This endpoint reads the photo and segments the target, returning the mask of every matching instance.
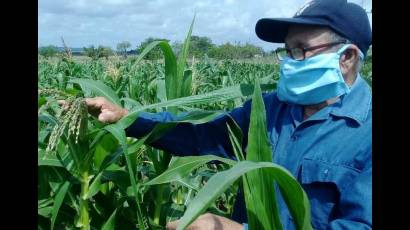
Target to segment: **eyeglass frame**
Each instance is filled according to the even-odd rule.
[[[347,40],[342,40],[340,41],[322,44],[314,46],[308,47],[304,47],[286,48],[279,48],[275,50],[275,55],[279,61],[282,61],[283,59],[284,58],[280,58],[278,53],[285,50],[288,56],[293,59],[295,60],[302,61],[306,59],[306,52],[309,51],[315,50],[320,48],[329,47],[341,44],[349,44],[349,41]],[[292,50],[296,50],[294,49],[298,49],[302,50],[303,56],[303,58],[301,59],[295,59],[292,54]]]

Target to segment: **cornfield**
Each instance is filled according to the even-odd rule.
[[[230,218],[238,188],[244,188],[250,229],[282,229],[276,215],[275,196],[260,200],[267,194],[274,194],[273,187],[264,185],[276,182],[290,198],[287,203],[298,229],[311,229],[309,205],[305,194],[295,179],[284,169],[272,163],[269,144],[259,140],[266,140],[265,114],[261,94],[275,89],[278,78],[279,65],[275,64],[237,61],[215,61],[205,57],[200,60],[188,58],[189,40],[192,29],[192,23],[183,47],[177,58],[166,41],[157,41],[148,46],[140,56],[127,58],[113,57],[108,60],[78,60],[68,52],[55,60],[38,59],[38,229],[163,229],[167,222],[182,218],[181,230],[205,211]],[[252,97],[253,101],[247,157],[241,149],[241,134],[234,122],[228,124],[231,139],[236,159],[226,159],[211,155],[199,156],[175,157],[170,153],[153,148],[149,144],[180,122],[204,123],[242,104]],[[124,131],[137,117],[140,111],[159,112],[166,110],[178,114],[189,114],[177,121],[158,125],[147,135],[139,139],[127,138]],[[83,98],[103,96],[113,103],[128,109],[130,114],[114,124],[102,124],[94,117],[88,114]],[[160,47],[165,58],[160,61],[145,61],[141,58],[154,47]],[[371,55],[370,63],[366,62],[361,75],[371,84]],[[58,100],[65,100],[66,104],[61,106]]]

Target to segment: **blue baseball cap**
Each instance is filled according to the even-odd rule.
[[[314,0],[308,2],[300,8],[296,14],[291,18],[261,18],[256,24],[255,30],[258,37],[264,41],[276,43],[284,43],[290,25],[311,25],[324,26],[328,27],[338,34],[348,39],[354,44],[356,44],[365,56],[369,47],[372,43],[372,34],[369,20],[366,11],[358,5],[347,1],[348,0]]]

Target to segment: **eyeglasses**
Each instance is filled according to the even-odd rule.
[[[285,59],[283,58],[289,57],[295,60],[301,61],[305,59],[306,57],[305,55],[307,51],[310,51],[315,50],[321,48],[334,46],[340,44],[344,44],[348,43],[346,39],[342,41],[334,42],[308,47],[300,48],[302,47],[290,48],[279,48],[275,50],[276,57],[281,61]]]

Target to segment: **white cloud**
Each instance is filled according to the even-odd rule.
[[[39,0],[39,14],[38,19],[39,45],[46,45],[50,44],[61,45],[60,37],[63,36],[68,45],[74,47],[82,47],[90,45],[107,45],[115,48],[117,43],[124,40],[130,41],[134,49],[142,40],[150,36],[170,39],[172,42],[176,40],[183,41],[195,11],[197,15],[194,27],[193,34],[210,37],[214,43],[219,44],[226,42],[249,42],[263,47],[267,50],[272,49],[276,45],[259,40],[255,34],[254,27],[258,19],[265,17],[290,17],[306,0],[261,0],[257,1],[239,0],[198,0],[194,1],[190,0],[89,0]]]

